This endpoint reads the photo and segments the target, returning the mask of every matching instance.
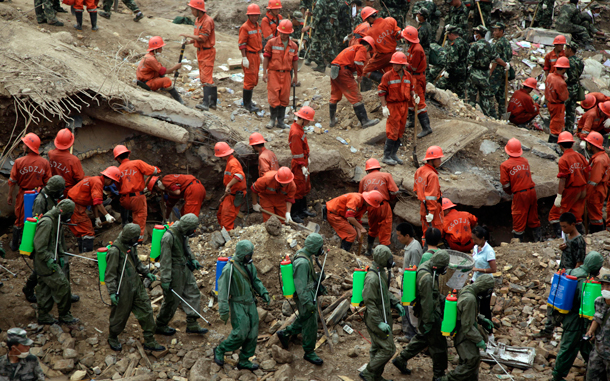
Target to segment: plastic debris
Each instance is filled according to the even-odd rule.
[[[350,150],[352,153],[356,153],[358,151],[355,147],[351,146],[350,149]]]
[[[337,140],[343,144],[346,145],[349,143],[344,139],[340,137],[336,137]]]

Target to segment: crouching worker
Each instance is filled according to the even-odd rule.
[[[164,76],[170,74],[181,68],[181,62],[168,69],[161,65],[155,56],[161,53],[165,44],[163,40],[160,36],[150,37],[148,52],[142,59],[139,64],[136,72],[138,85],[143,87],[141,83],[145,84],[151,91],[156,91],[160,89],[168,91],[172,98],[184,105],[184,103],[180,95],[172,84],[171,78]]]

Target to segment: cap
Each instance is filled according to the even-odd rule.
[[[610,283],[610,274],[604,274],[597,280],[602,283]]]
[[[462,29],[457,26],[452,25],[448,25],[446,28],[447,35],[448,34],[452,33],[460,35],[462,34]]]
[[[505,30],[506,26],[504,23],[500,22],[496,22],[490,27],[493,29],[500,29]]]
[[[15,341],[16,342],[23,345],[30,346],[33,344],[33,341],[27,337],[27,333],[24,329],[18,328],[12,328],[7,331],[7,342]]]
[[[298,11],[296,11],[292,13],[292,17],[296,19],[297,19],[298,22],[304,22],[304,20],[302,12]]]
[[[485,26],[481,25],[477,25],[479,26],[473,28],[473,31],[476,31],[482,34],[486,34],[488,31],[488,30]]]

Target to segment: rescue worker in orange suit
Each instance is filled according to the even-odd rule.
[[[443,221],[444,225],[443,231],[443,236],[450,249],[469,254],[474,246],[474,242],[472,240],[472,228],[476,226],[479,220],[473,215],[467,212],[455,210],[456,205],[448,198],[442,198]]]
[[[573,136],[570,132],[564,131],[559,135],[558,140],[559,145],[563,153],[558,162],[558,175],[559,181],[557,195],[554,202],[554,206],[550,210],[548,219],[552,226],[557,237],[561,238],[560,217],[563,213],[571,212],[576,218],[578,231],[583,234],[582,218],[587,190],[588,175],[587,170],[588,164],[584,156],[572,149],[574,142]]]
[[[283,20],[283,17],[279,14],[282,8],[281,0],[269,0],[268,3],[266,15],[263,18],[261,24],[262,28],[263,46],[264,48],[267,42],[271,39],[278,36],[277,30],[281,21]]]
[[[413,191],[417,194],[417,197],[420,202],[420,214],[422,226],[422,231],[425,233],[430,226],[435,228],[442,232],[444,228],[441,202],[442,198],[437,169],[441,164],[441,158],[444,157],[442,149],[438,146],[430,146],[427,150],[424,160],[426,163],[417,169],[414,175],[414,187]]]
[[[264,176],[266,172],[273,171],[277,171],[279,168],[279,163],[277,158],[275,154],[270,150],[265,147],[265,140],[262,134],[256,132],[251,134],[249,138],[249,144],[254,150],[258,156],[258,172],[259,178]]]
[[[8,191],[7,204],[13,206],[13,196],[15,185],[19,187],[14,210],[16,218],[13,229],[13,236],[10,246],[11,250],[16,251],[20,245],[23,229],[25,216],[24,205],[24,195],[25,191],[34,190],[45,185],[52,175],[52,171],[49,162],[40,156],[39,152],[40,144],[40,139],[35,133],[28,133],[21,139],[24,144],[23,150],[26,155],[15,160],[8,183],[9,187]]]
[[[292,156],[291,165],[291,170],[294,176],[294,181],[297,188],[295,196],[295,203],[292,210],[293,221],[301,220],[306,217],[316,217],[315,213],[308,210],[306,197],[311,190],[310,174],[308,169],[310,161],[309,156],[309,147],[307,138],[304,133],[304,127],[314,120],[315,112],[310,106],[305,106],[295,113],[297,120],[291,125],[289,134],[288,141]]]
[[[268,41],[264,48],[263,73],[263,81],[267,83],[268,99],[271,114],[269,123],[265,126],[270,129],[275,126],[283,129],[288,127],[284,122],[286,108],[289,103],[291,85],[295,86],[298,81],[298,48],[296,43],[290,39],[290,35],[293,31],[293,27],[290,20],[282,20],[278,27],[279,36],[273,38]],[[291,70],[293,74],[291,79]]]
[[[504,192],[512,196],[511,212],[513,221],[513,237],[523,241],[523,237],[526,227],[531,228],[535,242],[542,242],[542,232],[537,207],[537,196],[535,188],[535,184],[532,179],[529,163],[527,159],[522,157],[523,151],[519,140],[512,138],[507,143],[504,151],[508,154],[509,158],[500,165],[500,179]]]
[[[218,142],[215,146],[215,156],[221,158],[226,161],[226,167],[224,172],[223,183],[225,190],[220,202],[217,214],[219,225],[229,231],[234,228],[234,222],[239,212],[241,206],[246,196],[247,190],[245,175],[242,167],[239,161],[233,156],[234,150],[225,142]]]
[[[375,43],[373,39],[367,36],[361,39],[357,45],[350,46],[342,51],[331,63],[331,97],[329,102],[330,120],[330,127],[334,127],[337,123],[336,117],[337,105],[344,95],[353,106],[354,111],[363,128],[371,127],[379,123],[379,119],[368,119],[367,113],[363,101],[358,85],[362,80],[363,70],[368,60],[368,53],[374,50]],[[357,72],[357,82],[354,78],[353,72]]]
[[[113,150],[115,160],[120,164],[119,168],[121,175],[119,195],[120,193],[120,204],[124,210],[122,214],[122,221],[123,225],[128,223],[128,211],[131,211],[133,223],[140,225],[141,232],[139,242],[143,242],[147,216],[147,201],[143,191],[146,186],[145,176],[151,176],[159,174],[162,171],[157,167],[148,164],[140,160],[130,160],[129,156],[131,152],[123,145],[117,145]]]
[[[565,36],[559,35],[554,38],[553,44],[555,48],[545,56],[544,65],[544,71],[547,78],[550,73],[554,73],[557,62],[560,57],[565,57],[565,52],[564,47],[567,42]]]
[[[414,27],[408,26],[400,33],[406,42],[408,49],[406,55],[408,63],[406,67],[412,78],[412,88],[414,92],[418,96],[417,109],[417,116],[421,126],[422,130],[417,136],[419,139],[432,133],[430,122],[427,112],[427,107],[425,102],[426,80],[425,72],[427,67],[427,63],[426,56],[418,36],[418,30]],[[409,128],[414,128],[415,112],[413,101],[412,99],[409,106],[408,124],[405,126]]]
[[[261,56],[263,47],[262,40],[262,31],[261,26],[258,22],[260,15],[260,7],[256,4],[250,4],[247,8],[247,15],[248,19],[240,28],[238,42],[240,52],[242,56],[242,68],[244,72],[243,103],[244,108],[250,112],[256,112],[260,109],[252,104],[252,99],[253,89],[258,85],[259,69],[261,61]]]
[[[561,133],[565,126],[565,101],[569,98],[569,94],[566,83],[563,76],[570,67],[569,59],[565,57],[560,57],[557,61],[554,68],[555,72],[549,74],[546,79],[545,96],[551,119],[549,127],[550,128],[550,132],[548,140],[549,143],[557,143],[558,135]]]
[[[75,205],[75,209],[71,219],[71,223],[77,226],[69,226],[72,233],[77,237],[77,241],[80,253],[91,252],[94,248],[95,231],[91,220],[87,214],[87,207],[91,207],[95,218],[95,228],[102,228],[101,216],[104,216],[106,223],[115,223],[115,218],[107,212],[103,204],[103,194],[104,188],[120,182],[121,178],[121,174],[120,169],[114,166],[110,166],[101,172],[101,176],[96,176],[86,177],[75,185],[68,193],[68,198],[72,200]]]
[[[608,181],[610,180],[610,174],[608,170],[610,166],[610,159],[606,153],[603,146],[603,137],[600,133],[593,131],[585,137],[587,151],[592,153],[587,169],[588,175],[586,206],[587,207],[589,223],[588,232],[590,234],[604,230],[603,219],[603,205],[606,198]]]
[[[152,91],[156,91],[160,89],[168,91],[172,98],[182,104],[184,103],[180,95],[174,86],[172,86],[172,80],[166,76],[181,68],[182,64],[178,63],[168,69],[160,64],[156,57],[157,54],[161,54],[165,45],[166,45],[160,36],[155,36],[150,38],[148,45],[148,53],[143,57],[138,66],[136,74],[137,81],[144,83]]]
[[[602,103],[607,102],[605,101],[610,101],[610,97],[609,97],[602,93],[598,92],[591,92],[585,96],[585,98],[589,95],[593,96],[595,99],[595,104]],[[583,107],[581,101],[581,107]]]
[[[607,135],[610,131],[610,101],[602,103],[598,103],[597,105],[586,111],[579,121],[577,129],[577,135],[581,140],[580,147],[584,151],[586,136],[592,132],[597,132],[603,135]]]
[[[206,192],[205,188],[198,179],[191,175],[177,174],[170,174],[160,178],[156,176],[151,177],[146,188],[151,192],[158,190],[164,193],[167,197],[164,196],[165,202],[165,209],[164,220],[169,221],[170,215],[174,206],[179,200],[184,199],[184,203],[180,211],[180,215],[193,214],[198,217],[200,212],[203,201],[205,200]]]
[[[286,219],[286,223],[293,221],[291,214],[292,206],[295,202],[296,185],[294,183],[294,175],[288,167],[282,167],[276,171],[270,171],[256,181],[251,187],[252,192],[251,194],[253,210],[263,214],[264,223],[272,216],[262,211],[264,210]]]
[[[217,99],[217,88],[214,84],[213,76],[214,62],[216,54],[215,43],[215,27],[214,20],[206,13],[204,0],[191,0],[188,4],[191,8],[192,15],[196,18],[194,26],[194,35],[180,34],[180,36],[190,39],[187,43],[192,44],[197,48],[197,58],[200,76],[200,81],[203,87],[203,98],[201,103],[196,106],[199,109],[207,111],[211,108],[216,111]]]
[[[378,94],[381,100],[383,116],[387,118],[386,123],[386,138],[382,162],[390,165],[403,164],[402,160],[398,158],[397,153],[401,143],[400,140],[404,133],[409,110],[409,105],[412,100],[419,104],[420,100],[418,95],[414,92],[412,76],[406,68],[408,64],[405,54],[401,52],[395,52],[391,59],[392,69],[384,74],[378,87]]]
[[[365,211],[379,208],[383,201],[383,196],[379,191],[373,190],[371,191],[362,193],[349,193],[342,195],[327,202],[325,206],[326,219],[341,239],[341,249],[349,252],[355,240],[360,240],[361,235],[368,233],[361,223],[361,219]]]
[[[391,237],[393,216],[391,206],[389,202],[391,197],[397,194],[399,190],[390,173],[380,172],[381,167],[377,159],[371,158],[366,161],[365,169],[368,174],[362,178],[359,184],[359,193],[369,192],[375,190],[381,193],[384,202],[377,208],[368,209],[368,214],[369,230],[367,240],[367,248],[366,255],[371,257],[375,238],[379,237],[379,244],[389,246],[391,242]]]
[[[514,124],[521,125],[531,122],[539,113],[540,106],[533,99],[531,95],[532,91],[537,88],[537,82],[535,78],[528,78],[522,83],[523,87],[513,93],[508,105],[507,112],[510,112],[509,121]]]
[[[97,22],[97,0],[75,0],[72,6],[72,12],[75,16],[77,23],[72,26],[77,30],[82,30],[83,17],[84,7],[86,6],[88,12],[90,17],[91,27],[92,31],[98,31]]]
[[[83,169],[80,161],[75,155],[71,154],[69,150],[74,142],[74,136],[68,127],[58,132],[54,141],[55,149],[48,152],[49,163],[51,167],[51,171],[52,175],[61,175],[65,182],[64,196],[66,196],[71,188],[85,177]]]
[[[360,40],[368,35],[368,31],[370,30],[371,26],[368,22],[363,22],[355,27],[352,33],[348,46],[352,46],[360,43]]]
[[[598,97],[593,94],[600,94],[605,97],[602,93],[590,93],[585,95],[585,99],[580,102],[580,106],[584,111],[584,115],[579,119],[575,135],[578,136],[581,141],[586,137],[582,132],[585,122],[587,122],[588,117],[596,116],[597,112],[589,114],[587,118],[587,112],[596,107],[599,103],[603,103],[606,101],[600,101]]]
[[[364,69],[364,74],[368,74],[371,79],[377,83],[381,82],[383,73],[391,70],[391,61],[396,50],[397,42],[401,37],[400,33],[401,29],[398,27],[395,19],[391,17],[383,18],[377,18],[377,10],[367,6],[362,9],[361,14],[362,20],[370,24],[371,28],[367,31],[366,35],[372,37],[375,42],[375,52]]]

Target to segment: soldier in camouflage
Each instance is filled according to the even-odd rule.
[[[540,0],[539,5],[538,3],[537,10],[536,21],[539,27],[550,29],[552,24],[553,10],[555,4],[555,0]]]
[[[427,9],[428,13],[425,18],[430,23],[431,29],[431,41],[436,38],[436,32],[438,29],[440,23],[441,13],[437,8],[434,2],[429,0],[421,0],[423,1],[416,2],[413,7],[412,13],[415,17],[421,9]],[[421,38],[421,32],[420,34],[420,40]]]
[[[311,61],[316,62],[317,67],[313,70],[324,73],[327,63],[329,65],[336,56],[335,50],[336,44],[334,44],[334,24],[337,20],[336,0],[316,0],[311,12],[308,11],[312,18],[312,33],[311,46],[309,54]]]
[[[446,65],[446,57],[447,53],[445,49],[435,42],[430,45],[430,53],[428,59],[428,71],[426,74],[426,82],[436,84],[440,75],[444,69]]]
[[[570,66],[566,73],[566,82],[569,93],[569,97],[565,104],[566,109],[565,126],[566,131],[572,132],[574,128],[575,118],[575,113],[578,101],[580,101],[579,96],[581,86],[579,80],[584,70],[585,65],[583,59],[577,56],[578,44],[573,40],[565,46],[565,53],[569,60]]]
[[[441,89],[447,89],[457,94],[460,99],[465,99],[465,94],[466,82],[468,78],[467,59],[469,55],[469,45],[461,36],[461,29],[449,24],[446,28],[448,43],[445,68],[442,73],[440,79],[437,83],[437,87]]]
[[[352,32],[351,21],[352,21],[351,14],[351,9],[349,5],[343,0],[337,0],[338,4],[337,11],[337,19],[334,25],[336,30],[335,35],[335,43],[336,41],[335,50],[336,52],[340,52],[348,46],[349,39],[344,39]]]
[[[449,13],[445,18],[445,36],[447,33],[447,25],[451,25],[460,28],[462,34],[468,29],[468,10],[461,0],[453,0],[447,1],[445,2],[451,5]],[[444,47],[444,39],[441,43]]]
[[[427,61],[428,60],[430,49],[430,44],[434,39],[434,35],[430,23],[428,22],[429,12],[427,8],[422,7],[415,13],[418,23],[420,24],[418,28],[418,36],[420,43],[425,53]]]
[[[466,90],[468,103],[475,107],[478,94],[479,98],[479,104],[484,114],[490,117],[497,118],[497,114],[491,103],[493,98],[489,83],[489,69],[490,63],[496,59],[497,55],[489,43],[483,38],[488,31],[486,27],[480,25],[472,29],[474,30],[475,42],[471,45],[467,59],[467,63],[470,68]]]
[[[44,381],[45,377],[40,365],[37,357],[29,353],[33,341],[27,337],[27,333],[24,329],[18,328],[12,328],[7,331],[7,348],[8,352],[6,356],[0,357],[0,381]]]
[[[67,12],[57,4],[57,7],[62,10],[60,11],[54,7],[54,2],[51,0],[34,0],[35,12],[38,24],[46,23],[50,25],[59,27],[64,26],[64,23],[58,20],[56,16],[56,12]]]
[[[473,28],[480,25],[484,25],[481,21],[481,16],[482,15],[484,22],[485,27],[490,25],[490,16],[492,8],[492,0],[474,0],[473,8],[474,12],[473,24]],[[480,5],[481,14],[479,13],[479,7]],[[478,2],[478,7],[477,5]]]
[[[401,29],[408,26],[407,20],[407,16],[410,5],[410,3],[404,0],[384,0],[385,7],[382,5],[379,13],[379,17],[385,18],[390,17],[394,18],[397,22],[397,24]]]
[[[595,312],[593,320],[589,329],[585,335],[595,339],[594,347],[588,361],[586,380],[608,380],[610,365],[610,323],[608,318],[610,315],[610,274],[603,274],[599,280],[602,285],[602,296],[596,298],[595,303]]]
[[[510,44],[504,35],[505,28],[505,24],[499,22],[492,25],[494,40],[493,48],[497,57],[490,70],[490,80],[491,90],[494,95],[498,105],[498,114],[501,115],[506,112],[506,105],[505,86],[506,74],[510,67],[510,61],[512,57],[512,49]]]
[[[559,32],[570,33],[573,39],[585,46],[586,50],[594,51],[595,49],[592,45],[592,37],[589,35],[598,31],[591,25],[589,17],[587,13],[585,18],[578,8],[578,0],[571,0],[568,4],[563,5],[560,9],[558,17],[556,19],[556,28]]]
[[[144,16],[137,5],[134,0],[122,0],[125,6],[132,11],[135,17],[132,19],[136,22],[140,21]],[[99,15],[107,19],[110,19],[112,12],[112,8],[115,0],[103,0],[103,7],[102,5],[103,11],[99,11]]]
[[[304,30],[303,41],[303,47],[300,47],[301,51],[300,54],[301,58],[304,55],[306,47],[309,42],[309,34],[307,33],[310,29],[309,25],[305,26],[304,23],[303,14],[299,11],[294,11],[291,17],[291,21],[293,26],[294,31],[290,36],[292,40],[299,44],[300,42],[301,34]]]

